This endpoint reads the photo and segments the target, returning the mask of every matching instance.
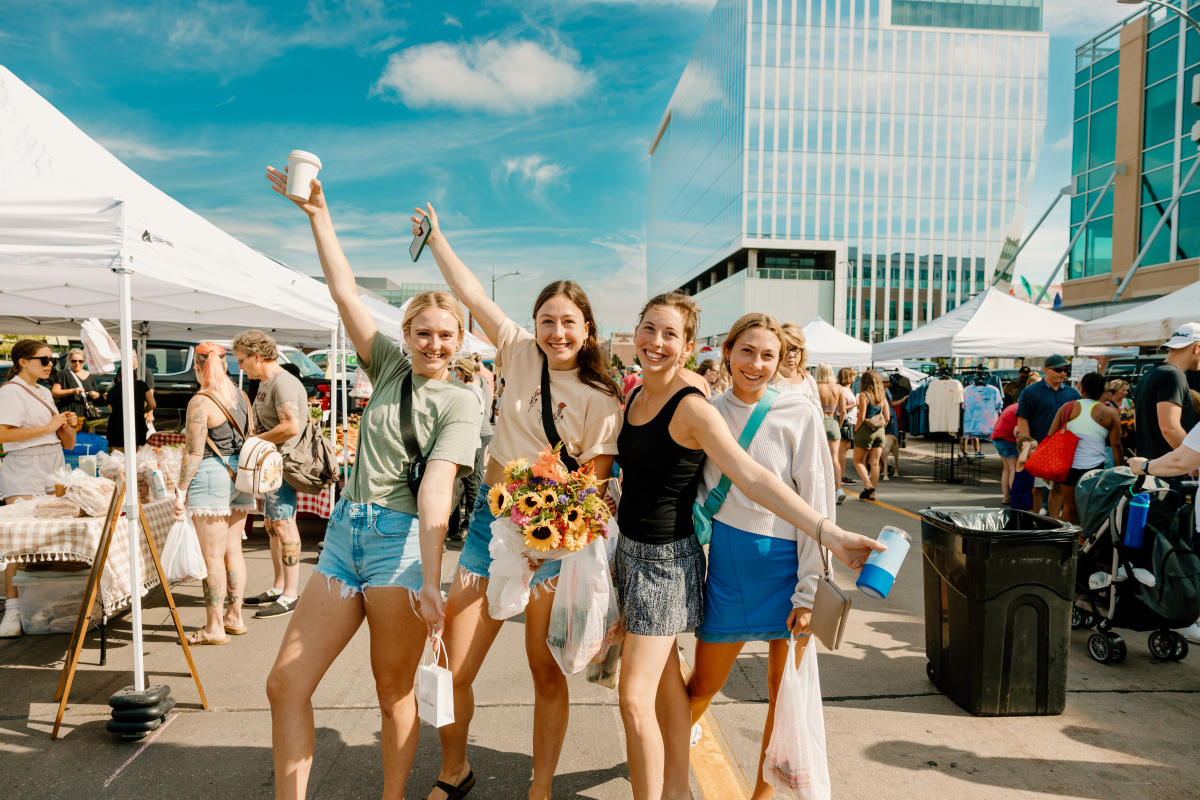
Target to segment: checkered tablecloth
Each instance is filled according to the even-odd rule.
[[[6,561],[21,563],[72,561],[92,563],[105,523],[104,517],[86,517],[59,519],[46,519],[22,517],[5,517],[0,525],[0,558]],[[101,599],[107,616],[111,616],[131,602],[131,596],[127,525],[123,512],[116,527],[101,582]],[[173,499],[163,499],[142,505],[156,546],[161,551],[173,521]],[[159,583],[150,553],[144,537],[139,537],[139,559],[142,596]]]
[[[156,432],[147,437],[147,444],[153,447],[157,447],[176,446],[185,444],[185,434],[181,432]]]
[[[317,495],[297,492],[297,512],[314,514],[322,518],[327,519],[331,516],[334,504],[334,495],[333,486],[327,486]]]

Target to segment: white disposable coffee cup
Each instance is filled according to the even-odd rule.
[[[307,201],[311,194],[311,181],[316,178],[322,164],[320,160],[315,154],[300,150],[293,150],[288,157],[288,179],[286,189],[286,196],[296,201]]]

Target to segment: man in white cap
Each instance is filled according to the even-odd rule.
[[[1169,351],[1164,362],[1141,378],[1137,386],[1135,401],[1136,452],[1138,456],[1152,459],[1165,455],[1181,445],[1187,433],[1196,424],[1185,371],[1200,369],[1200,323],[1190,322],[1180,326],[1164,344]]]

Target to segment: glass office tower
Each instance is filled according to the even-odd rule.
[[[1196,281],[1196,260],[1200,255],[1200,177],[1183,184],[1198,154],[1190,133],[1200,114],[1190,95],[1194,76],[1200,73],[1200,37],[1177,15],[1165,9],[1144,6],[1129,17],[1080,45],[1076,51],[1072,171],[1071,234],[1078,232],[1094,205],[1095,209],[1071,252],[1063,295],[1066,306],[1112,303],[1116,288],[1145,249],[1139,268],[1122,299],[1128,301],[1167,293]],[[1157,235],[1150,238],[1177,193],[1181,198]],[[1200,14],[1200,0],[1179,0],[1193,15]],[[1124,168],[1108,191],[1103,190],[1119,166]]]
[[[802,324],[818,314],[847,332],[869,341],[889,338],[933,319],[989,285],[1020,237],[1045,122],[1048,37],[1041,32],[1042,0],[718,0],[653,140],[647,228],[647,269],[650,292],[683,289],[697,297],[703,309],[701,337],[717,337],[741,314],[756,309]]]

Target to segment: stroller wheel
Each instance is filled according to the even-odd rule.
[[[1088,647],[1089,655],[1096,661],[1102,663],[1107,663],[1110,659],[1113,648],[1108,637],[1101,633],[1097,633],[1090,636],[1088,640]]]
[[[1165,661],[1173,658],[1177,646],[1175,638],[1180,636],[1172,631],[1164,630],[1155,630],[1148,636],[1148,647],[1152,656],[1159,660]]]
[[[1079,629],[1084,627],[1083,620],[1083,612],[1079,609],[1075,607],[1072,607],[1071,614],[1071,629]]]
[[[1108,661],[1111,664],[1119,664],[1125,660],[1127,653],[1127,647],[1125,641],[1120,637],[1115,637],[1110,640],[1111,650]]]
[[[1175,639],[1174,646],[1174,650],[1172,654],[1172,660],[1179,661],[1186,657],[1188,653],[1189,647],[1187,638],[1173,631],[1171,631]]]

